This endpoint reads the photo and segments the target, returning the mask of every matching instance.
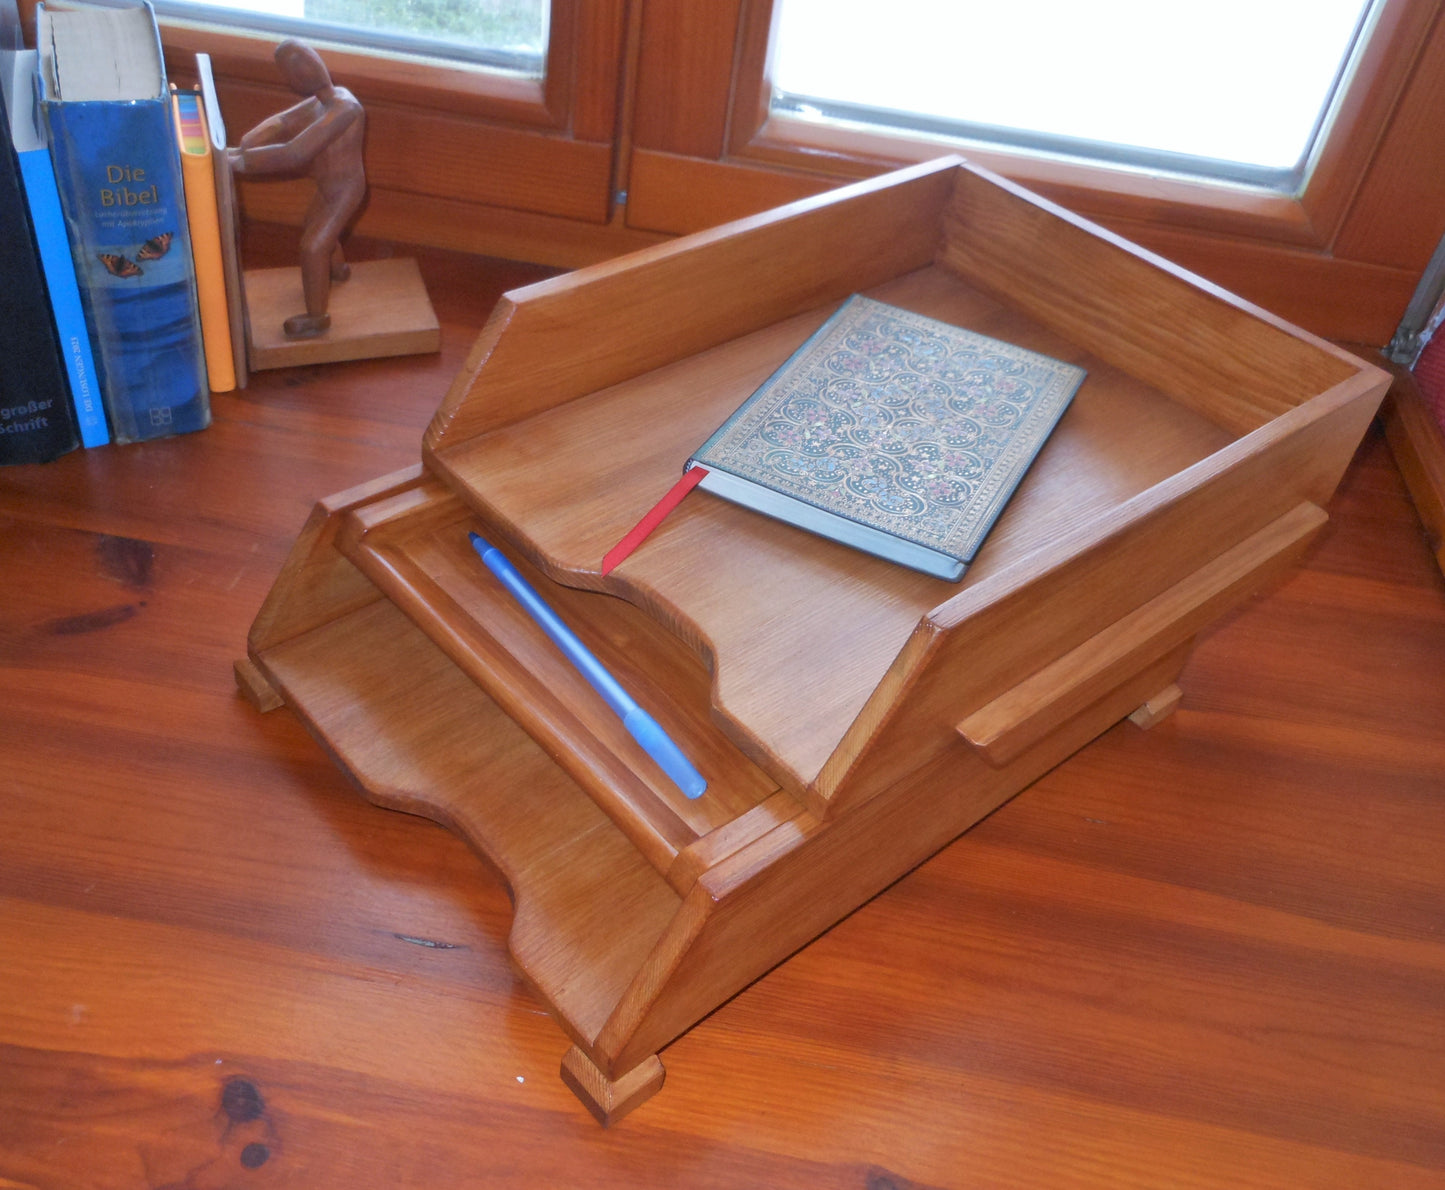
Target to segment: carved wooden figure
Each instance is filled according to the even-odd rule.
[[[414,260],[386,260],[347,264],[341,238],[364,205],[367,189],[364,160],[365,116],[362,105],[348,89],[335,85],[323,60],[312,48],[291,38],[279,44],[273,56],[283,79],[302,100],[256,125],[226,155],[232,174],[242,178],[309,177],[316,187],[303,220],[299,270],[265,270],[246,274],[248,356],[252,369],[434,351],[439,348],[440,332]],[[350,281],[342,294],[333,295],[333,284]]]
[[[293,337],[313,337],[330,327],[328,304],[332,281],[344,281],[350,274],[341,249],[341,236],[365,200],[366,182],[363,149],[365,119],[362,107],[348,89],[335,86],[322,59],[312,48],[290,38],[278,46],[273,57],[282,76],[290,88],[304,97],[299,103],[261,122],[242,137],[239,146],[229,150],[233,172],[239,175],[310,175],[317,188],[305,218],[301,243],[301,269],[306,312],[286,318],[284,333]]]

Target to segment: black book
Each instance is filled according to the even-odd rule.
[[[51,308],[18,163],[11,137],[9,116],[0,90],[0,210],[0,348],[0,464],[44,463],[78,446],[79,440],[63,358],[51,315]]]

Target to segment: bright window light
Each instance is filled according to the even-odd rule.
[[[1092,0],[1010,0],[1005,4],[970,0],[781,0],[772,65],[775,110],[789,114],[1052,151],[1289,189],[1302,183],[1311,152],[1374,5],[1366,0]]]
[[[550,10],[549,0],[208,0],[154,0],[157,12],[186,19],[241,26],[380,52],[456,60],[539,78],[544,72]]]

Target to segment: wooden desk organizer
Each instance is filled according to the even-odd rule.
[[[517,966],[572,1040],[562,1077],[605,1124],[661,1086],[659,1050],[713,1009],[1125,715],[1144,725],[1169,711],[1193,634],[1287,566],[1309,540],[1388,383],[1383,373],[1004,181],[951,158],[887,176],[514,292],[500,303],[425,436],[421,466],[321,502],[255,622],[238,676],[260,706],[288,703],[376,803],[433,817],[464,835],[503,875],[516,901],[510,948]],[[673,481],[689,453],[854,290],[1084,365],[1089,377],[961,584],[907,571],[695,492],[629,560],[603,578],[600,558]],[[685,800],[471,552],[469,527],[496,541],[710,780],[702,800]]]

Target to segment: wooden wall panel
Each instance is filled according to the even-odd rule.
[[[1334,246],[1336,256],[1411,269],[1418,276],[1445,230],[1445,15],[1437,16],[1411,78],[1383,138],[1374,153],[1346,221]]]
[[[580,140],[612,143],[619,134],[618,122],[619,92],[622,82],[626,6],[620,2],[607,3],[586,3],[581,6],[576,47],[577,63],[576,107],[571,126],[573,135]]]
[[[1381,0],[1377,20],[1355,68],[1357,76],[1373,79],[1369,87],[1347,87],[1335,119],[1335,127],[1317,163],[1308,189],[1301,199],[1311,226],[1317,230],[1316,246],[1325,246],[1335,239],[1356,196],[1361,163],[1372,156],[1419,63],[1442,9],[1441,0]]]
[[[409,60],[324,49],[335,80],[353,91],[367,108],[367,167],[372,197],[361,221],[366,230],[433,245],[508,252],[539,263],[568,265],[592,260],[648,241],[621,228],[609,234],[624,52],[623,36],[629,0],[552,0],[552,33],[546,81],[521,79],[446,63],[419,65]],[[212,54],[231,143],[262,119],[294,103],[296,96],[282,86],[271,56],[277,37],[242,35],[220,28],[168,23],[162,28],[170,76],[185,85],[194,78],[194,53]],[[299,221],[304,210],[295,187],[282,183],[242,185],[247,216]],[[398,221],[400,196],[414,196],[413,208]]]
[[[1383,343],[1390,338],[1414,289],[1417,275],[1410,269],[1339,258],[1290,246],[1232,237],[1203,235],[1137,220],[1100,218],[1099,223],[1289,320],[1350,342]],[[627,215],[630,228],[660,234],[686,234],[820,192],[846,179],[762,167],[741,161],[709,162],[680,156],[639,151],[632,158],[633,179]]]
[[[580,263],[666,235],[694,231],[945,150],[876,136],[805,145],[780,140],[759,106],[772,0],[556,0],[559,38],[551,84],[480,82],[454,69],[398,70],[381,62],[345,79],[371,112],[369,167],[376,194],[367,227],[391,227],[401,195],[417,196],[413,218],[401,220],[409,239],[442,246],[486,245],[550,264]],[[1441,0],[1387,0],[1369,65],[1376,82],[1344,104],[1347,128],[1301,199],[1080,169],[1058,178],[1058,165],[980,153],[977,159],[1319,333],[1378,345],[1386,341],[1445,224],[1445,153],[1437,148],[1445,121],[1445,23]],[[217,59],[232,137],[291,99],[276,82],[265,41],[238,51],[233,36]],[[210,45],[209,34],[174,28],[166,33],[173,60]],[[254,185],[247,210],[289,212],[292,198],[262,196]],[[625,215],[611,205],[614,184],[629,192]]]
[[[1127,221],[1107,220],[1105,225],[1138,243],[1298,325],[1334,340],[1382,345],[1391,338],[1419,280],[1417,270],[1369,263],[1265,242],[1198,235],[1178,230]]]
[[[650,0],[644,7],[633,132],[637,147],[715,159],[723,153],[733,68],[733,53],[739,26],[741,7],[739,0]]]
[[[368,178],[371,186],[598,223],[607,220],[612,148],[608,142],[587,143],[556,135],[545,136],[478,120],[382,102],[366,102],[367,115],[366,155]],[[294,102],[295,96],[280,88],[232,80],[223,84],[222,101],[232,144],[256,122]],[[245,191],[261,189],[274,182],[244,182]]]
[[[632,154],[627,221],[630,228],[676,235],[697,231],[815,194],[842,184],[842,179],[820,175],[809,175],[734,162],[720,162],[639,149]]]
[[[365,207],[355,226],[355,234],[401,243],[415,243],[414,229],[428,228],[428,245],[503,260],[528,262],[561,269],[579,268],[653,245],[670,237],[631,230],[618,223],[596,224],[535,213],[372,187]],[[310,198],[309,184],[297,182],[253,188],[242,196],[247,223],[299,226]]]
[[[1038,159],[994,153],[966,154],[1320,334],[1379,344],[1389,340],[1426,261],[1445,228],[1445,154],[1438,149],[1439,129],[1445,126],[1445,28],[1439,0],[1388,0],[1364,59],[1364,83],[1342,103],[1340,131],[1323,153],[1318,173],[1300,199]],[[677,233],[755,210],[766,197],[789,193],[788,173],[800,194],[830,177],[839,183],[945,151],[946,147],[842,130],[809,132],[806,141],[790,141],[783,121],[768,121],[757,94],[765,84],[766,27],[775,0],[743,0],[745,33],[734,52],[714,42],[714,57],[731,56],[731,126],[725,150],[715,153],[710,139],[638,142],[627,218],[636,227]],[[715,109],[694,101],[686,110],[716,127]],[[706,68],[711,77],[726,73],[718,60]],[[673,159],[648,154],[659,147],[673,152]]]

